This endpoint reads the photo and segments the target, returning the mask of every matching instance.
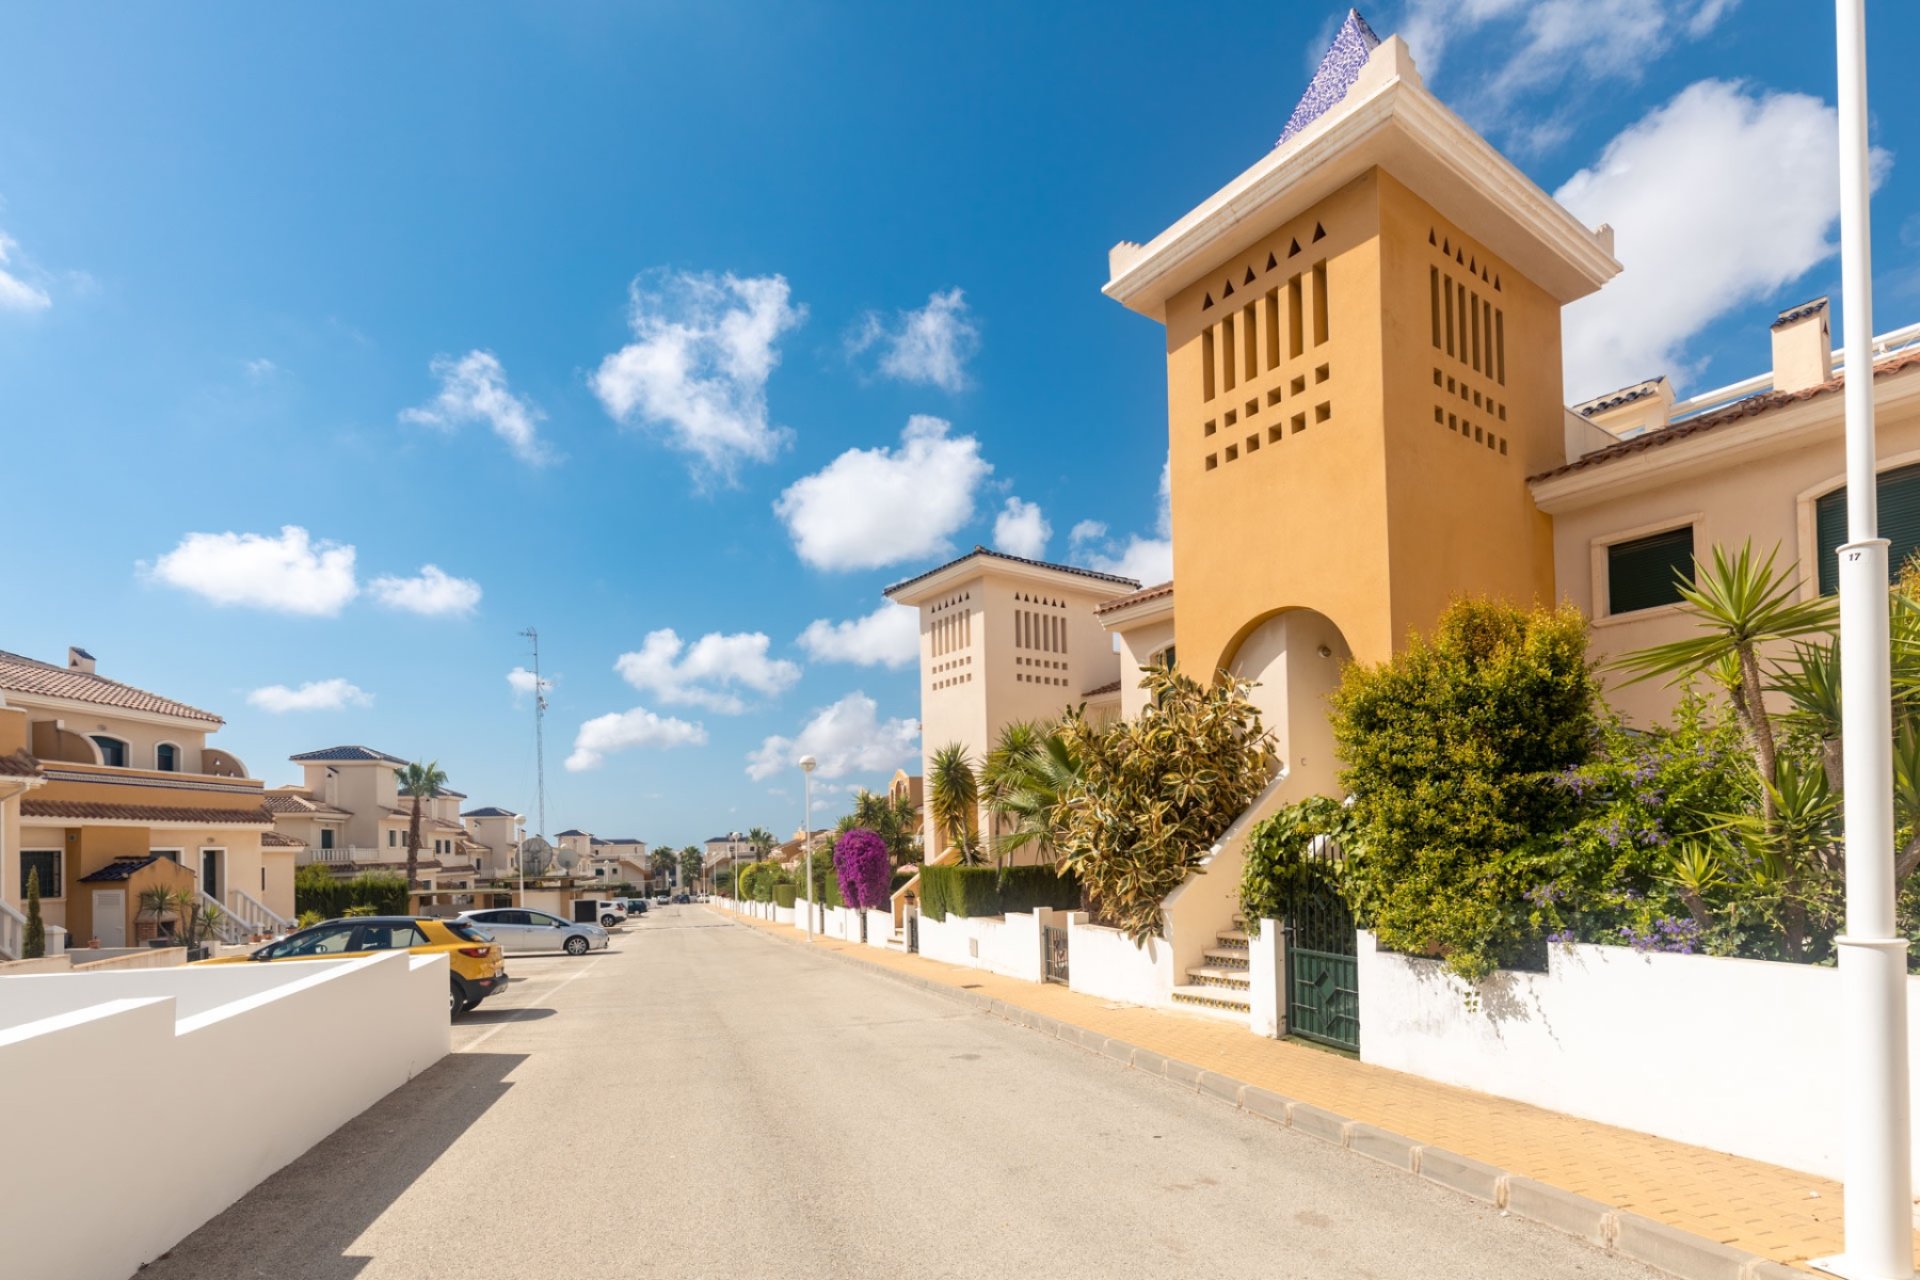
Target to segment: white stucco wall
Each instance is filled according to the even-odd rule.
[[[1546,974],[1500,972],[1480,985],[1478,1007],[1468,1007],[1466,988],[1437,962],[1381,952],[1370,934],[1361,933],[1359,951],[1361,1057],[1367,1062],[1659,1136],[1830,1177],[1842,1175],[1843,1113],[1840,977],[1832,968],[1711,957],[1639,953],[1623,948],[1581,945],[1552,949]],[[1920,978],[1908,981],[1909,1038],[1920,1039]]]
[[[8,1138],[31,1157],[35,1176],[13,1180],[0,1203],[0,1239],[6,1239],[6,1274],[82,1280],[123,1280],[346,1122],[445,1055],[450,1048],[445,958],[393,954],[349,961],[231,967],[236,976],[205,981],[209,968],[0,978],[0,1009],[27,1002],[51,1015],[0,1029],[0,1083],[35,1105],[13,1109]],[[191,1177],[155,1177],[152,1162],[124,1157],[130,1136],[152,1131],[156,1104],[152,1089],[127,1089],[128,1071],[165,1084],[164,1108],[220,1136],[197,1144]],[[97,1209],[112,1204],[112,1230],[101,1230]]]
[[[1161,1008],[1171,1004],[1171,990],[1176,983],[1173,948],[1164,937],[1150,938],[1143,948],[1136,945],[1128,936],[1115,929],[1087,924],[1083,912],[1069,915],[1069,986],[1073,990],[1108,999]]]
[[[1043,981],[1043,955],[1040,929],[1063,914],[1043,908],[1031,913],[1011,913],[1003,917],[962,917],[951,914],[942,922],[923,915],[919,928],[920,955],[961,967],[981,969],[1026,981]]]

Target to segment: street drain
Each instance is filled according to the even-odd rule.
[[[961,989],[979,989],[982,984],[961,984]]]

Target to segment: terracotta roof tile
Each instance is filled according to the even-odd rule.
[[[0,650],[0,691],[57,698],[122,709],[189,719],[217,726],[225,723],[218,715],[90,673],[69,669]]]
[[[1837,392],[1846,380],[1841,376],[1809,388],[1791,392],[1770,391],[1750,396],[1724,407],[1592,452],[1572,462],[1530,477],[1529,483],[1544,481],[1692,438],[1787,405]],[[1920,348],[1901,352],[1880,361],[1874,368],[1875,379],[1882,378],[1920,366]]]
[[[1080,567],[1014,556],[977,545],[970,552],[885,588],[881,594],[889,597],[897,591],[973,558],[982,557],[1083,577],[1103,582],[1138,587],[1138,580]]]
[[[47,799],[29,795],[21,801],[21,817],[111,821],[139,821],[181,826],[193,826],[211,824],[261,826],[271,826],[271,816],[264,807],[253,809],[236,809],[205,807],[184,807]]]
[[[306,797],[286,792],[267,792],[264,797],[264,804],[271,813],[291,815],[352,816],[345,810],[312,800]]]
[[[1122,681],[1117,679],[1113,681],[1093,689],[1084,691],[1082,696],[1088,698],[1100,697],[1119,693],[1122,687]]]
[[[39,777],[42,771],[37,760],[23,749],[6,756],[0,756],[0,776],[11,777]]]
[[[1165,596],[1173,595],[1175,583],[1168,581],[1157,585],[1147,587],[1133,593],[1103,602],[1095,607],[1095,614],[1104,614]]]
[[[261,841],[263,847],[304,847],[303,842],[273,830],[262,832]]]

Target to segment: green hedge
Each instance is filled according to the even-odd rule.
[[[790,883],[776,885],[772,887],[772,901],[776,907],[793,908],[797,897],[796,886]]]
[[[296,877],[296,914],[316,912],[326,919],[343,917],[353,908],[365,908],[360,914],[401,915],[407,912],[410,904],[405,876],[382,873],[364,873],[347,880],[338,880],[322,867],[320,875],[306,873]]]
[[[922,913],[935,920],[943,920],[950,914],[965,918],[1005,915],[1010,912],[1027,912],[1039,907],[1075,910],[1081,903],[1081,891],[1076,879],[1043,866],[1026,866],[1003,869],[950,866],[930,866],[922,869],[919,893]]]

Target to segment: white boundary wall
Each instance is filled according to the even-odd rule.
[[[891,938],[894,926],[893,916],[890,910],[868,909],[866,913],[867,919],[867,945],[879,948],[886,948]]]
[[[1046,907],[1030,913],[1010,913],[1004,916],[966,917],[950,914],[941,922],[924,915],[919,920],[919,949],[922,957],[958,966],[979,969],[1038,984],[1044,977],[1044,958],[1041,929],[1062,914]]]
[[[1643,1132],[1835,1178],[1842,1176],[1842,1060],[1846,1041],[1838,971],[1830,968],[1750,960],[1657,953],[1590,945],[1551,948],[1548,973],[1498,972],[1478,985],[1478,1007],[1468,1008],[1466,986],[1439,963],[1380,951],[1372,935],[1362,932],[1359,941],[1360,1052],[1364,1061]],[[1920,979],[1908,980],[1909,1034],[1920,1061]]]
[[[1078,912],[1069,914],[1069,985],[1072,990],[1109,999],[1151,1007],[1169,1007],[1175,982],[1174,949],[1163,936],[1150,937],[1144,947],[1137,946],[1127,935],[1115,929],[1087,924],[1087,914]]]
[[[394,953],[365,959],[0,978],[0,1003],[9,1024],[0,1030],[0,1090],[33,1103],[10,1110],[8,1140],[33,1176],[12,1179],[0,1205],[7,1274],[75,1280],[124,1280],[347,1121],[449,1053],[446,957]],[[126,1157],[129,1142],[156,1124],[156,1107],[200,1136],[190,1173],[156,1177],[154,1164]],[[101,1229],[100,1205],[112,1205],[111,1229]]]

